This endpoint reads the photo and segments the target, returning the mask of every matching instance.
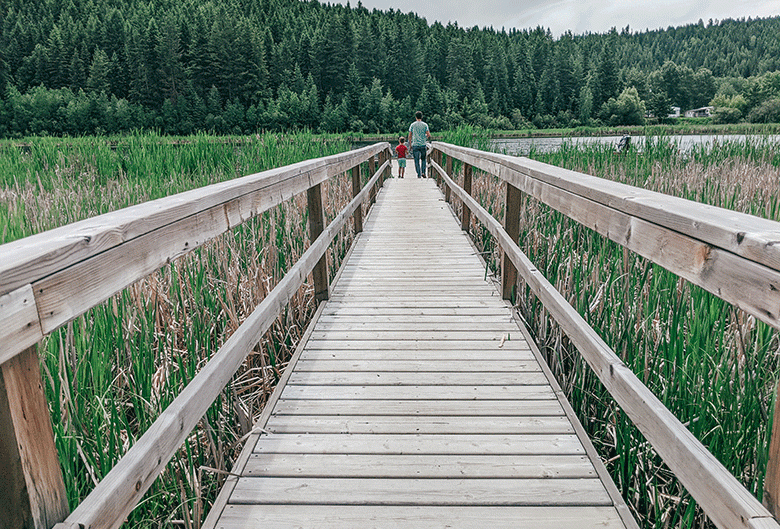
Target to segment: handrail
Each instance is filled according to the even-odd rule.
[[[715,458],[633,373],[531,262],[497,220],[452,179],[438,163],[432,161],[431,166],[442,178],[448,188],[488,229],[527,284],[541,301],[548,312],[559,324],[612,396],[708,515],[718,527],[771,528],[780,528],[770,512]],[[435,142],[434,149],[447,155],[456,158],[487,171],[512,185],[517,183],[549,205],[568,214],[559,198],[565,193],[545,188],[545,182],[534,181],[530,174],[521,175],[518,168],[532,165],[536,176],[547,170],[560,176],[560,169],[523,159],[516,159]],[[597,219],[590,218],[583,213],[574,220],[585,219],[596,225]],[[577,201],[576,197],[569,193],[570,200]]]
[[[250,352],[277,318],[281,310],[297,292],[349,218],[363,202],[390,162],[386,160],[360,193],[339,214],[312,244],[293,267],[176,398],[94,489],[63,523],[55,525],[55,529],[108,528],[119,527],[127,515],[137,503],[222,390]]]
[[[362,149],[298,163],[209,186],[113,212],[0,246],[0,420],[10,408],[10,430],[0,432],[0,463],[13,465],[15,483],[27,484],[25,491],[11,491],[29,495],[29,503],[10,515],[32,520],[35,528],[48,527],[66,517],[67,503],[39,372],[35,344],[47,334],[126,287],[217,236],[306,190],[308,195],[311,244],[308,250],[209,362],[65,522],[56,527],[118,527],[146,491],[268,328],[310,273],[314,274],[315,290],[327,298],[326,250],[352,214],[356,232],[362,231],[361,203],[374,197],[384,175],[389,171],[390,144],[380,143]],[[351,170],[353,201],[325,228],[320,185],[331,177]],[[359,165],[367,161],[373,175],[361,191]],[[375,172],[374,156],[380,157],[379,170]]]
[[[780,330],[780,223],[746,214],[702,204],[618,183],[524,158],[491,153],[435,142],[434,148],[496,176],[571,218],[753,315]]]
[[[384,142],[349,152],[301,162],[167,197],[91,218],[0,246],[0,364],[29,347],[57,328],[140,279],[220,234],[320,183],[355,166],[390,147]]]

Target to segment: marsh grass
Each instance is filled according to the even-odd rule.
[[[777,332],[744,312],[608,240],[533,199],[524,196],[519,243],[524,252],[631,369],[749,490],[761,499],[780,348]],[[711,528],[711,523],[616,404],[527,287],[521,284],[516,304],[641,527]],[[637,186],[779,221],[780,146],[760,138],[741,144],[728,143],[681,152],[671,140],[649,140],[645,149],[618,156],[610,146],[595,145],[575,148],[568,145],[553,154],[531,153],[537,160]],[[472,195],[500,220],[503,215],[503,190],[496,178],[475,171]],[[489,266],[497,271],[498,253],[489,234],[475,223],[470,230],[477,244],[487,252]],[[490,144],[476,131],[467,131],[444,140],[484,149]]]
[[[202,246],[121,292],[47,337],[40,346],[44,383],[71,507],[75,507],[149,426],[299,258],[309,244],[306,196],[298,196]],[[22,146],[9,142],[0,143],[0,242],[6,242],[99,214],[209,184],[349,149],[349,142],[303,134],[281,136],[268,134],[236,139],[201,136],[173,139],[142,135],[118,138],[30,139]],[[199,527],[225,476],[210,469],[229,470],[249,432],[315,310],[311,285],[306,284],[276,321],[127,520],[126,527]],[[328,221],[351,199],[351,180],[342,174],[324,185]],[[352,226],[346,226],[327,255],[333,276],[352,238]]]

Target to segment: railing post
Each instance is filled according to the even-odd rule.
[[[450,178],[453,178],[453,161],[452,156],[448,154],[446,164],[445,171]],[[446,185],[445,194],[445,201],[450,204],[451,201],[451,189],[449,185]]]
[[[325,225],[324,209],[321,191],[321,184],[317,184],[307,190],[308,207],[310,234],[310,241],[314,242],[324,229]],[[312,272],[314,284],[315,298],[318,301],[323,301],[329,299],[329,290],[327,266],[327,255],[323,255],[314,268]]]
[[[361,190],[360,173],[360,165],[357,165],[351,169],[353,198],[359,194]],[[356,234],[363,231],[362,203],[361,206],[356,209],[353,215],[354,230]]]
[[[773,416],[773,422],[768,453],[768,460],[764,483],[764,488],[763,503],[772,514],[777,518],[780,513],[780,382],[775,389],[775,400]]]
[[[434,151],[435,155],[436,162],[441,168],[442,162],[442,152],[437,150]],[[436,178],[437,186],[440,187],[442,183],[442,179],[441,175],[437,170],[436,174]]]
[[[37,346],[32,346],[0,366],[0,467],[3,473],[3,483],[0,487],[0,527],[32,529],[48,529],[65,519],[69,512],[63,477],[55,444],[48,406],[43,392]]]
[[[521,202],[522,196],[520,190],[507,182],[506,187],[505,210],[505,230],[513,242],[517,243],[520,230],[520,222]],[[502,260],[502,293],[503,299],[514,302],[514,292],[517,281],[517,269],[505,253]]]
[[[376,169],[376,165],[375,161],[374,156],[370,156],[368,160],[369,174],[369,179],[372,178],[375,173]],[[369,195],[369,200],[370,204],[374,204],[376,200],[376,186],[372,186]]]
[[[472,181],[472,166],[464,162],[464,177],[463,190],[469,195],[471,195]],[[465,203],[462,206],[462,220],[461,224],[462,230],[467,231],[469,230],[471,213]]]

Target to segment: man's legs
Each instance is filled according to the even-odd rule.
[[[418,177],[421,178],[425,176],[425,158],[426,146],[415,146],[412,148],[415,165],[416,172]]]

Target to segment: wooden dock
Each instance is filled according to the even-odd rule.
[[[485,267],[432,180],[414,178],[413,168],[404,179],[387,180],[354,248],[267,407],[205,524],[220,529],[264,527],[366,528],[370,527],[611,528],[636,526],[562,394],[493,283],[486,276]]]

